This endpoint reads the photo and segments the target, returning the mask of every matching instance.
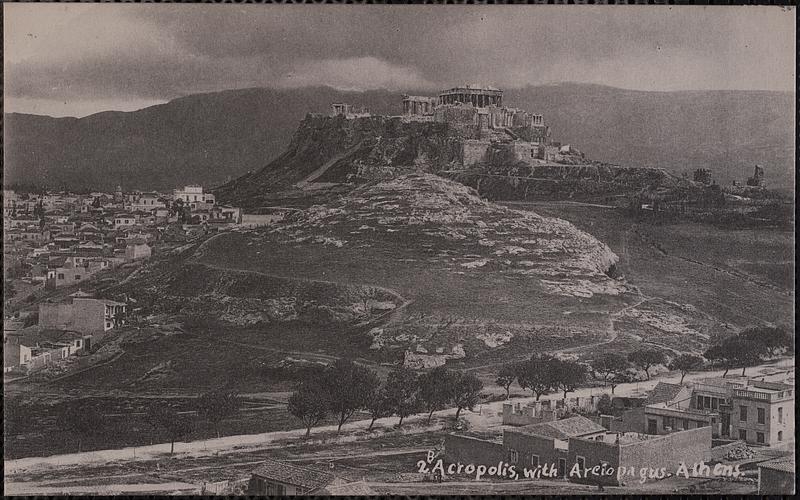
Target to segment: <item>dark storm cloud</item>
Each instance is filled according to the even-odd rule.
[[[6,93],[14,99],[51,99],[112,100],[116,98],[164,100],[189,93],[236,87],[326,85],[351,89],[381,88],[431,90],[462,81],[484,82],[509,88],[559,81],[581,81],[648,90],[726,88],[791,90],[794,80],[794,13],[775,8],[672,8],[529,6],[296,6],[166,5],[5,5]]]

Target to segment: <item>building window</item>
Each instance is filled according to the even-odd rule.
[[[763,408],[757,408],[757,423],[762,424],[766,423],[765,422],[765,409]]]
[[[687,419],[683,419],[683,429],[686,430],[690,428],[689,420]]]
[[[718,399],[716,398],[712,398],[711,401],[711,406],[712,410],[717,410],[718,408]]]
[[[531,455],[531,466],[533,467],[537,467],[539,464],[539,456],[537,455]]]
[[[765,441],[764,433],[760,432],[755,433],[757,434],[756,439],[757,443],[763,444]]]
[[[782,431],[778,431],[777,435],[777,439],[778,441],[782,441],[783,436],[783,432]]]
[[[697,397],[696,405],[697,409],[703,409],[703,397],[699,395]]]
[[[783,423],[783,407],[779,407],[777,411],[778,417],[778,423]]]
[[[740,429],[739,432],[739,439],[745,441],[747,440],[747,431],[744,429]]]
[[[745,406],[741,406],[740,409],[740,421],[747,421],[747,407]]]
[[[58,273],[58,278],[59,280],[63,280],[65,279],[65,275],[62,273]]]
[[[512,449],[511,451],[510,449],[510,462],[513,463],[517,463],[518,459],[518,453],[517,451]]]
[[[576,461],[581,471],[585,469],[586,469],[585,458],[586,457],[580,456],[576,456]]]
[[[74,279],[76,280],[80,280],[81,279],[81,275],[75,275]]]

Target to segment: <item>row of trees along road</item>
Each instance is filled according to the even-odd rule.
[[[336,419],[338,433],[341,428],[356,412],[363,411],[370,415],[371,421],[368,430],[372,429],[376,420],[395,415],[399,417],[398,426],[402,425],[403,419],[414,413],[426,411],[429,423],[434,412],[452,405],[457,408],[456,419],[463,409],[472,409],[480,400],[480,392],[483,387],[482,383],[474,374],[457,372],[442,367],[438,367],[420,375],[404,367],[397,367],[389,373],[385,382],[381,382],[378,376],[373,370],[356,364],[349,360],[339,359],[327,367],[308,372],[289,400],[288,411],[302,421],[306,429],[306,436],[310,435],[311,429],[330,416]]]
[[[399,427],[407,416],[423,411],[427,413],[429,423],[435,411],[455,406],[457,419],[463,409],[471,409],[480,401],[481,381],[472,373],[455,372],[442,366],[420,374],[403,367],[394,368],[383,383],[374,371],[341,358],[327,367],[308,371],[289,400],[288,412],[302,420],[308,437],[312,428],[331,415],[336,419],[338,431],[356,412],[363,411],[371,416],[370,431],[377,419],[395,415],[399,417]],[[607,353],[592,360],[588,365],[543,354],[534,355],[527,361],[503,365],[497,374],[496,383],[505,389],[508,398],[511,386],[516,380],[522,388],[531,390],[538,400],[544,393],[557,390],[563,392],[564,398],[591,377],[611,387],[612,395],[618,384],[637,380],[636,367],[649,379],[652,366],[667,364],[671,370],[680,371],[682,384],[687,373],[702,369],[708,365],[724,368],[726,376],[730,369],[741,368],[744,376],[746,368],[783,354],[793,348],[794,337],[784,329],[777,327],[754,327],[722,340],[708,348],[702,357],[691,354],[682,354],[669,360],[663,352],[650,349],[635,350],[626,356],[615,353]],[[229,385],[225,388],[213,390],[195,398],[191,407],[181,412],[165,401],[154,401],[145,410],[145,419],[154,432],[164,431],[170,439],[172,453],[175,442],[192,434],[200,421],[210,425],[218,438],[222,422],[237,415],[242,405],[242,397]],[[108,419],[96,409],[76,402],[64,406],[57,417],[57,425],[77,436],[79,453],[84,440],[96,437],[109,430]],[[13,401],[5,405],[4,425],[7,432],[26,419],[26,407]]]
[[[194,433],[200,422],[205,422],[213,428],[216,436],[220,438],[220,425],[223,421],[236,415],[242,406],[242,400],[237,392],[225,388],[208,392],[197,397],[193,402],[193,406],[185,411],[180,411],[166,401],[154,401],[145,408],[144,418],[151,430],[151,444],[154,435],[164,431],[170,441],[170,454],[174,453],[174,443]],[[81,451],[84,440],[101,437],[104,433],[112,431],[117,424],[110,422],[106,416],[96,408],[88,406],[78,401],[64,405],[58,413],[56,421],[59,428],[71,432],[77,439],[77,452]],[[13,419],[24,418],[25,407],[15,403],[12,407]]]
[[[505,389],[507,398],[510,392],[510,387],[516,380],[523,389],[530,389],[538,401],[543,394],[555,390],[562,391],[566,399],[567,393],[573,391],[587,379],[587,370],[586,366],[575,361],[559,359],[547,354],[538,354],[533,356],[528,360],[517,363],[510,363],[502,366],[497,375],[496,383]]]
[[[794,343],[794,336],[781,327],[754,327],[746,329],[735,335],[717,342],[704,352],[703,356],[710,361],[712,365],[725,369],[723,377],[727,375],[728,371],[735,368],[742,368],[742,377],[747,367],[756,365],[767,359],[773,358],[793,349]]]
[[[657,365],[666,365],[670,370],[681,372],[681,385],[689,372],[700,370],[708,366],[725,368],[724,377],[730,369],[741,367],[744,377],[746,368],[776,357],[793,348],[794,338],[785,329],[778,327],[752,327],[744,330],[713,345],[701,356],[685,353],[669,359],[664,352],[653,349],[641,349],[631,352],[626,356],[612,352],[603,354],[586,364],[568,360],[562,360],[546,354],[533,355],[527,362],[503,364],[497,373],[496,383],[505,390],[508,399],[511,385],[516,381],[524,389],[530,389],[537,399],[545,393],[556,390],[563,391],[564,397],[587,380],[587,375],[602,382],[604,387],[610,385],[612,395],[618,384],[639,381],[637,369],[644,373],[645,379],[650,380],[650,370]]]

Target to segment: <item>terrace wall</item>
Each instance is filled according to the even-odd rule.
[[[444,451],[447,461],[454,463],[496,465],[499,461],[504,460],[504,451],[502,443],[472,437],[454,434],[447,434],[445,438]]]
[[[620,445],[620,466],[640,468],[644,467],[653,468],[666,468],[667,472],[674,473],[681,462],[691,466],[693,463],[710,460],[711,454],[712,427],[702,427],[651,438],[637,442]]]

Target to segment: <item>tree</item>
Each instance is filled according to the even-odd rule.
[[[190,434],[194,431],[194,423],[189,416],[179,414],[175,408],[165,402],[157,401],[150,405],[147,412],[147,419],[151,426],[155,428],[162,428],[167,434],[170,441],[170,455],[174,454],[174,443],[178,440]]]
[[[170,215],[178,215],[179,217],[183,217],[184,202],[182,198],[177,198],[172,203],[169,208]]]
[[[92,408],[76,402],[66,405],[62,410],[58,416],[58,424],[63,429],[72,432],[77,435],[78,441],[77,452],[80,453],[82,449],[82,444],[84,439],[93,437],[102,433],[105,426],[105,420],[102,414]]]
[[[379,385],[379,380],[375,372],[364,367],[357,365],[350,360],[338,359],[325,370],[323,381],[329,395],[328,399],[331,411],[337,416],[338,420],[337,434],[342,426],[355,412],[365,407],[371,394]]]
[[[776,356],[788,350],[791,350],[793,346],[793,340],[791,335],[784,329],[780,327],[752,327],[739,332],[738,337],[762,345],[765,351],[767,356]]]
[[[366,410],[370,413],[371,421],[367,431],[371,431],[376,420],[380,418],[391,416],[392,412],[392,406],[384,387],[379,387],[372,391],[372,392],[367,399]]]
[[[213,426],[218,439],[220,435],[219,425],[222,421],[235,415],[241,409],[242,401],[237,391],[219,390],[213,390],[202,395],[197,399],[198,414]]]
[[[610,383],[613,394],[617,385],[624,379],[624,375],[630,366],[630,364],[624,356],[616,353],[607,353],[602,356],[594,360],[591,364],[591,374],[596,379],[602,380],[604,387]]]
[[[740,334],[728,338],[712,346],[704,353],[704,357],[719,365],[723,366],[725,370],[723,377],[725,377],[731,368],[742,367],[742,376],[745,375],[746,367],[758,364],[762,359],[770,353],[770,348],[767,343],[760,339],[749,333],[744,335]]]
[[[551,356],[547,355],[534,355],[528,360],[517,365],[517,379],[520,386],[524,389],[530,389],[536,397],[537,402],[540,399],[541,395],[554,388],[553,369],[555,359]]]
[[[453,398],[453,387],[456,380],[456,374],[455,374],[443,366],[439,366],[426,373],[419,377],[418,383],[419,389],[419,400],[423,407],[428,413],[428,417],[427,422],[430,423],[433,412],[444,408]]]
[[[414,412],[419,406],[417,395],[419,386],[416,374],[404,366],[395,369],[388,374],[386,386],[386,392],[392,412],[400,418],[398,427],[402,425],[403,419]]]
[[[674,359],[669,366],[670,370],[680,371],[681,375],[680,384],[682,384],[687,373],[693,370],[695,370],[702,366],[703,360],[701,357],[691,354],[682,354]]]
[[[742,376],[745,376],[745,371],[747,366],[757,365],[769,351],[768,347],[761,341],[738,335],[722,341],[722,350],[727,353],[731,367],[742,367]]]
[[[584,365],[570,360],[561,360],[556,359],[552,360],[552,366],[551,370],[554,387],[562,390],[566,400],[567,393],[575,390],[579,385],[585,381],[586,377],[586,369]]]
[[[725,370],[722,376],[724,378],[731,367],[731,363],[727,352],[726,352],[721,344],[715,344],[710,347],[703,353],[703,357],[711,361],[713,365],[724,367]]]
[[[656,365],[666,363],[666,358],[663,352],[652,349],[643,349],[631,352],[628,356],[628,360],[635,365],[645,371],[647,380],[650,379],[649,369]]]
[[[608,394],[603,394],[598,401],[598,413],[602,415],[607,415],[611,414],[613,410],[613,406],[611,398]]]
[[[329,412],[330,406],[329,396],[325,387],[316,380],[307,380],[301,384],[297,391],[288,399],[288,409],[289,413],[300,419],[304,424],[307,430],[305,437],[309,437],[311,428],[315,426],[325,418]]]
[[[468,409],[471,411],[480,400],[480,392],[483,388],[483,384],[479,378],[472,372],[458,373],[455,376],[456,380],[452,392],[453,401],[457,409],[455,417],[458,418],[462,409]]]
[[[499,386],[505,389],[506,393],[506,399],[509,399],[510,395],[510,386],[513,384],[517,377],[517,370],[516,365],[509,363],[503,365],[497,375],[496,382]]]

